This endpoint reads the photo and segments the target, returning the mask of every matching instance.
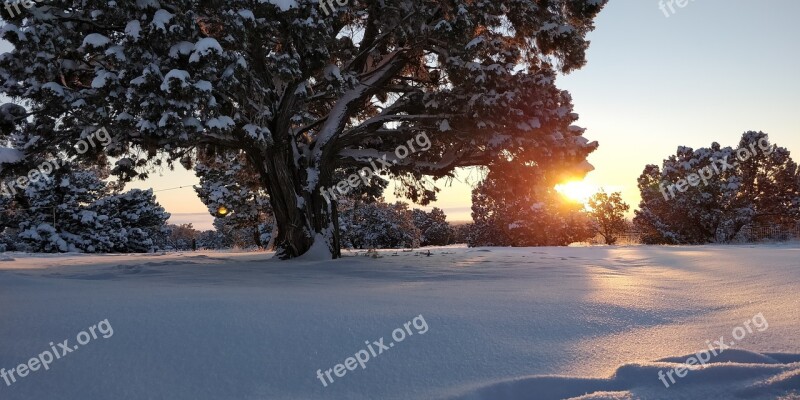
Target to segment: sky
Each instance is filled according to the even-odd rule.
[[[725,146],[737,147],[741,134],[749,130],[767,132],[772,142],[794,151],[796,162],[800,153],[800,57],[798,53],[800,2],[793,0],[746,1],[742,0],[691,0],[685,8],[675,6],[676,12],[668,17],[659,8],[659,0],[611,0],[596,21],[596,29],[589,37],[592,43],[587,55],[588,66],[561,79],[558,86],[571,92],[576,110],[580,115],[579,125],[588,129],[584,136],[600,142],[600,148],[588,158],[596,169],[587,178],[587,182],[623,193],[623,198],[636,209],[640,199],[636,180],[647,164],[659,164],[682,145],[694,148],[707,147],[715,141]]]
[[[795,159],[800,160],[800,83],[797,76],[800,66],[800,25],[795,22],[800,12],[800,0],[690,0],[684,8],[674,5],[675,13],[659,9],[659,0],[611,0],[596,20],[596,29],[588,36],[592,43],[587,55],[588,64],[584,68],[559,79],[558,86],[572,93],[575,110],[581,117],[577,124],[588,129],[584,136],[601,144],[588,160],[596,167],[585,180],[590,185],[620,192],[634,210],[640,201],[636,181],[647,164],[659,164],[680,146],[707,147],[715,141],[725,146],[736,146],[743,132],[750,130],[767,132],[773,142],[795,152]],[[190,187],[156,192],[159,203],[172,214],[171,223],[193,223],[196,228],[211,229],[211,217],[190,186],[198,182],[193,173],[182,169],[152,174],[149,180],[128,185],[132,187],[160,190],[184,186]],[[438,201],[430,205],[443,208],[450,221],[470,221],[471,185],[476,183],[476,172],[460,174],[450,185],[443,185]],[[396,200],[388,189],[387,200]]]

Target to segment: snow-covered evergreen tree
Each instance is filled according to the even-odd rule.
[[[84,205],[93,204],[97,200],[110,194],[106,184],[100,179],[94,171],[86,170],[73,170],[68,166],[52,174],[51,179],[43,179],[33,183],[25,189],[22,204],[26,217],[20,221],[18,237],[32,252],[101,252],[108,251],[119,238],[119,233],[110,232],[105,229],[107,221],[104,215],[100,215]]]
[[[420,246],[420,232],[414,224],[412,214],[406,203],[398,202],[391,204],[385,203],[382,198],[377,201],[367,203],[351,200],[344,202],[345,206],[340,217],[340,221],[343,243],[346,247],[359,248],[411,248]]]
[[[421,246],[441,246],[451,244],[455,234],[453,229],[446,220],[446,216],[442,209],[435,207],[429,212],[418,209],[412,210],[412,215],[415,226],[419,229],[421,236]]]
[[[470,237],[470,246],[565,246],[571,243],[587,240],[593,236],[588,218],[581,204],[569,201],[554,189],[555,185],[566,177],[562,174],[570,172],[566,165],[556,169],[559,173],[548,174],[545,169],[533,166],[520,166],[513,163],[498,163],[492,166],[486,178],[473,192],[472,214],[474,223]],[[573,176],[583,177],[585,172],[574,166]]]
[[[8,207],[5,211],[12,210],[11,219],[5,219],[6,235],[11,235],[19,242],[15,249],[35,252],[150,252],[154,247],[154,242],[163,232],[164,223],[170,216],[155,200],[152,191],[135,189],[125,193],[113,194],[109,185],[100,178],[95,170],[76,169],[71,165],[67,165],[52,174],[49,179],[43,179],[32,183],[23,191],[18,192],[15,197],[4,200]]]
[[[97,200],[89,208],[99,216],[105,216],[103,229],[107,232],[107,236],[114,234],[116,240],[106,252],[150,252],[157,248],[161,248],[161,244],[166,236],[166,222],[170,216],[157,202],[152,190],[133,189],[123,193],[111,195]]]
[[[596,147],[570,126],[577,120],[569,94],[555,87],[556,73],[573,71],[585,65],[586,36],[607,0],[563,0],[431,1],[427,0],[357,1],[323,14],[316,0],[128,1],[87,0],[67,3],[45,2],[3,22],[1,36],[15,47],[0,59],[0,92],[25,104],[24,115],[9,114],[18,130],[2,136],[25,157],[60,152],[74,155],[75,141],[104,125],[115,139],[105,150],[119,159],[112,172],[123,179],[146,176],[148,168],[192,155],[197,146],[211,145],[244,152],[269,195],[279,229],[277,243],[280,258],[298,257],[309,249],[317,237],[325,237],[334,258],[339,256],[335,203],[326,202],[320,191],[337,183],[332,178],[340,168],[372,168],[379,158],[402,184],[400,192],[423,204],[435,197],[434,179],[451,175],[459,167],[484,166],[501,159],[542,164],[541,154],[561,154],[583,159]],[[405,154],[399,146],[423,147],[417,138],[424,132],[431,142],[430,149]],[[107,160],[94,151],[80,157],[102,165]]]
[[[718,143],[713,143],[710,148],[693,149],[679,146],[677,153],[664,160],[662,167],[648,165],[638,180],[642,199],[634,221],[637,227],[645,232],[643,239],[645,243],[688,244],[701,244],[715,242],[726,242],[732,240],[743,227],[755,223],[764,223],[784,225],[794,225],[800,217],[800,171],[787,149],[769,143],[768,135],[762,132],[745,132],[736,149],[729,147],[722,148]]]

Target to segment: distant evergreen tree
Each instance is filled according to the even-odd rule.
[[[472,214],[474,223],[469,243],[470,246],[565,246],[571,243],[587,240],[593,236],[589,220],[581,204],[569,201],[553,188],[567,174],[583,177],[587,169],[585,164],[572,163],[568,160],[562,160],[562,165],[553,160],[552,167],[561,173],[549,175],[543,169],[530,166],[519,166],[511,163],[494,165],[483,182],[473,192]]]
[[[757,223],[781,225],[792,225],[800,219],[800,171],[786,148],[771,145],[767,134],[753,131],[744,133],[736,149],[729,147],[722,148],[718,143],[713,143],[710,148],[693,149],[679,146],[677,153],[664,160],[661,168],[655,165],[647,165],[638,181],[642,199],[634,221],[635,225],[644,232],[643,241],[647,243],[668,244],[699,244],[730,241],[747,225]]]
[[[420,246],[420,231],[414,224],[412,214],[406,203],[398,202],[391,204],[385,203],[382,198],[378,201],[367,203],[359,201],[348,200],[342,203],[340,218],[340,230],[344,246],[355,248],[408,248]]]
[[[450,244],[467,244],[472,242],[470,239],[474,230],[474,223],[468,223],[464,224],[454,225],[454,237]]]
[[[412,216],[414,224],[421,234],[421,246],[442,246],[450,244],[454,237],[455,233],[453,229],[447,221],[445,213],[439,208],[434,207],[429,213],[423,210],[417,209],[412,210]]]

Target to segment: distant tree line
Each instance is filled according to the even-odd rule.
[[[442,209],[420,210],[401,202],[387,203],[382,196],[387,182],[378,178],[338,200],[338,234],[343,248],[361,249],[382,248],[410,248],[465,243],[471,246],[563,246],[599,237],[607,244],[615,244],[620,235],[633,229],[646,244],[695,244],[731,242],[753,227],[796,228],[800,219],[800,170],[787,149],[769,143],[768,135],[761,132],[746,132],[736,149],[714,143],[708,148],[693,149],[682,146],[660,166],[648,165],[638,180],[642,199],[632,224],[624,219],[630,207],[622,201],[620,193],[596,193],[585,206],[568,200],[554,189],[556,183],[565,179],[557,162],[548,167],[510,163],[494,164],[472,194],[472,223],[452,226]],[[269,197],[257,183],[257,178],[235,153],[207,152],[185,167],[194,169],[201,182],[195,190],[215,218],[213,230],[199,231],[190,224],[178,225],[166,224],[170,215],[158,204],[151,190],[128,190],[107,181],[109,171],[79,164],[69,164],[11,196],[0,196],[0,251],[115,253],[171,250],[249,248],[273,249],[276,227]]]
[[[124,192],[116,184],[104,182],[107,175],[101,170],[74,165],[68,165],[56,171],[50,179],[44,179],[11,196],[0,196],[0,251],[18,251],[40,253],[69,252],[100,253],[123,253],[202,249],[271,249],[275,227],[269,201],[257,185],[250,184],[252,177],[234,158],[226,158],[222,155],[208,155],[193,166],[200,179],[196,192],[215,217],[213,230],[200,231],[191,224],[168,224],[169,214],[158,204],[152,191],[135,189]],[[411,208],[404,203],[387,204],[382,197],[372,198],[368,192],[381,193],[370,187],[341,201],[339,225],[344,248],[402,248],[454,244],[460,239],[441,209],[435,208],[428,212]],[[220,206],[229,210],[225,215],[218,215]]]

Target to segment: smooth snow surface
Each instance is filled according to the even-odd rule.
[[[77,333],[107,318],[115,331],[111,338],[95,340],[8,387],[0,378],[0,399],[118,399],[231,399],[494,399],[800,399],[800,245],[766,246],[531,248],[431,248],[409,252],[381,251],[379,259],[348,253],[339,261],[275,261],[269,253],[190,252],[149,255],[29,255],[5,252],[0,268],[0,368],[11,369],[66,339],[74,344]],[[733,329],[761,313],[769,325],[764,331],[754,330],[703,368],[694,369],[668,389],[659,381],[658,372],[670,370],[723,335],[729,341]],[[316,373],[336,366],[383,336],[390,343],[394,329],[422,314],[429,329],[380,354],[324,387]]]

